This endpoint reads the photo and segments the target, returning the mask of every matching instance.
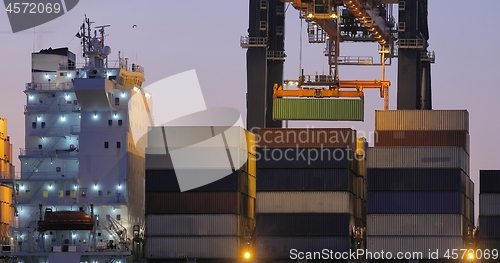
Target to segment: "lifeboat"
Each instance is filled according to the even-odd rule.
[[[54,230],[92,230],[94,226],[95,221],[88,215],[82,211],[53,211],[50,209],[46,209],[44,217],[44,220],[38,222],[39,231]]]

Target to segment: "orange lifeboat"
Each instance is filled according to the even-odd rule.
[[[50,209],[46,209],[44,217],[44,220],[38,222],[39,231],[54,230],[92,230],[94,226],[95,221],[88,215],[82,211],[53,211]]]

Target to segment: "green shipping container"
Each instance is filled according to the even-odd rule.
[[[334,121],[364,121],[364,99],[328,99],[324,98],[316,99],[301,99],[279,98],[274,100],[273,109],[273,119],[278,120],[311,120]]]

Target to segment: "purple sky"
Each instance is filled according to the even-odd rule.
[[[208,106],[221,106],[237,108],[245,116],[246,69],[245,52],[239,45],[240,36],[246,35],[248,26],[248,0],[202,1],[172,1],[168,0],[128,1],[113,0],[96,2],[82,0],[73,10],[59,18],[36,28],[12,34],[6,12],[0,11],[0,71],[2,82],[0,86],[0,116],[8,119],[8,133],[12,140],[15,157],[19,154],[18,148],[24,148],[24,123],[25,83],[30,82],[31,52],[50,47],[54,48],[68,46],[77,56],[81,53],[78,39],[73,37],[77,32],[85,14],[98,25],[109,24],[107,43],[112,49],[111,59],[115,59],[119,50],[127,57],[145,67],[147,85],[166,77],[192,69],[196,70]],[[500,73],[500,32],[496,26],[498,22],[494,12],[500,9],[500,0],[481,1],[480,7],[463,0],[429,1],[430,50],[436,51],[436,64],[432,64],[433,109],[467,109],[470,114],[471,156],[471,176],[476,185],[476,218],[478,203],[478,185],[479,169],[500,169],[498,160],[500,145],[500,140],[496,134],[500,129],[497,105],[500,92],[494,82],[494,75]],[[299,42],[300,22],[297,11],[290,7],[286,14],[286,48],[285,79],[297,79],[299,72]],[[378,96],[378,92],[368,90],[366,96],[365,123],[322,123],[298,122],[289,125],[295,127],[315,126],[352,127],[367,133],[374,129],[374,109],[383,109],[383,100]],[[323,55],[323,44],[308,44],[304,25],[303,32],[302,66],[307,74],[327,71],[326,59]],[[340,79],[380,79],[380,67],[340,67]],[[342,44],[340,54],[356,56],[370,55],[376,56],[377,44]],[[386,78],[392,81],[390,92],[390,109],[396,109],[397,60],[388,68]],[[154,104],[161,104],[161,99],[153,94]],[[17,159],[14,164],[20,169]]]

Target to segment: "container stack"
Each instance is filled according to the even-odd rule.
[[[480,206],[479,215],[479,236],[480,248],[490,250],[495,249],[500,250],[500,170],[480,170],[480,181],[479,208]]]
[[[376,111],[374,147],[368,149],[367,158],[368,211],[367,220],[367,250],[374,252],[389,251],[395,257],[398,252],[421,252],[423,258],[430,258],[429,252],[439,251],[438,258],[446,259],[444,254],[447,249],[463,249],[468,227],[473,227],[473,207],[474,185],[469,176],[469,152],[468,111],[418,110],[391,110],[389,111]],[[432,254],[432,258],[437,254]]]
[[[365,225],[366,204],[364,171],[360,167],[364,167],[364,155],[357,156],[357,152],[363,154],[367,148],[366,140],[360,138],[359,151],[355,151],[357,143],[356,131],[351,129],[309,129],[305,128],[293,129],[272,128],[259,130],[257,138],[257,172],[259,176],[257,187],[256,221],[257,257],[268,262],[283,259],[293,259],[292,248],[297,252],[320,252],[324,249],[329,249],[334,252],[343,252],[355,248],[363,248],[362,235]],[[353,238],[358,227],[359,239]]]
[[[186,262],[186,259],[201,262],[213,260],[220,262],[237,262],[244,259],[244,255],[250,250],[255,224],[256,171],[254,135],[239,127],[153,127],[148,134],[148,146],[146,150],[146,174],[145,183],[146,199],[145,203],[146,229],[145,255],[147,259],[165,262]]]

